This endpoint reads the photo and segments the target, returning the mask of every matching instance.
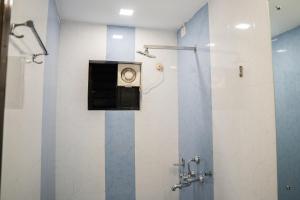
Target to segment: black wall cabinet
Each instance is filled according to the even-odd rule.
[[[123,78],[120,69],[120,64],[123,65],[124,70],[124,64],[127,71],[133,65],[141,68],[141,63],[116,62],[110,61],[90,61],[89,66],[89,73],[88,96],[88,109],[91,110],[140,110],[140,86],[118,86],[118,79]],[[134,74],[129,74],[129,76],[139,76],[133,78],[139,78],[140,82],[140,70],[136,75],[133,70]],[[128,77],[127,75],[123,77]]]

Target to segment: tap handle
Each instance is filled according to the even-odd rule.
[[[201,160],[200,157],[201,156],[196,156],[192,159],[195,163],[199,164]]]
[[[179,163],[172,164],[175,166],[180,167],[184,167],[185,166],[185,162],[184,158],[181,158],[179,162]]]
[[[212,171],[207,171],[209,172],[205,172],[204,175],[207,177],[212,177],[213,175]]]

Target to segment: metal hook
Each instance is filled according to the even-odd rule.
[[[32,57],[32,61],[37,64],[41,64],[44,62],[42,61],[37,61],[36,58],[44,55],[45,54],[33,54]]]
[[[17,27],[19,26],[23,26],[26,24],[12,24],[11,27],[10,34],[17,38],[22,39],[20,38],[24,38],[24,35],[22,34],[18,35],[20,34],[17,34],[14,32]]]

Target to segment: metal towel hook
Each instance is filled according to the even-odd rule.
[[[32,62],[33,62],[37,64],[41,64],[44,62],[42,61],[37,61],[36,59],[39,57],[45,55],[41,53],[42,54],[33,54],[32,57]]]
[[[17,38],[22,39],[20,38],[24,38],[24,35],[22,34],[18,35],[20,34],[17,34],[14,32],[15,30],[18,26],[26,26],[26,24],[24,23],[22,24],[13,24],[11,25],[10,34]]]

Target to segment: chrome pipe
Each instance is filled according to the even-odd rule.
[[[144,48],[147,49],[158,49],[173,50],[182,50],[193,51],[197,51],[197,48],[196,47],[184,46],[177,46],[161,45],[144,45]]]
[[[200,177],[194,178],[190,178],[183,182],[182,183],[173,185],[171,188],[172,191],[176,191],[178,189],[180,190],[184,188],[188,187],[192,185],[192,183],[198,182],[202,184],[203,182],[204,184],[204,178],[206,178],[202,175],[198,176]]]
[[[186,183],[188,182],[185,183],[177,184],[171,187],[172,192],[173,191],[176,191],[177,189],[181,190],[182,189],[190,186],[192,184],[190,183]]]
[[[31,29],[39,44],[43,51],[43,55],[49,55],[47,50],[37,31],[32,20],[30,20],[26,22],[26,26],[30,28]]]

